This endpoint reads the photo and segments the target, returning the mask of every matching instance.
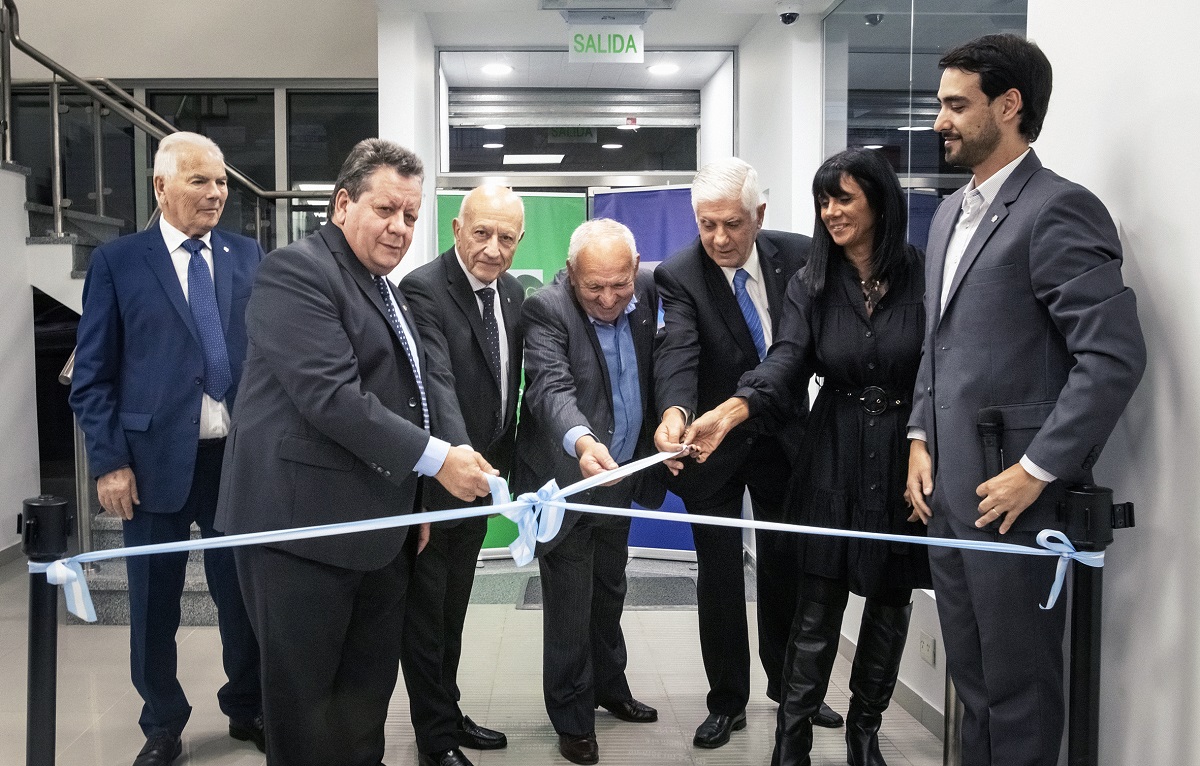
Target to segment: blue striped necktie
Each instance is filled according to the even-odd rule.
[[[200,337],[205,363],[203,390],[213,400],[222,401],[233,383],[226,345],[215,293],[214,281],[202,254],[204,243],[198,239],[190,238],[183,241],[182,247],[191,254],[188,266],[188,302]]]
[[[419,392],[423,418],[423,426],[428,430],[430,426],[430,420],[428,404],[425,389],[413,348],[410,344],[396,311],[391,292],[390,285],[385,276],[375,276],[374,280],[383,300],[388,320],[400,342],[413,372]]]
[[[737,302],[744,318],[755,346],[760,361],[764,359],[767,352],[764,333],[760,318],[746,288],[746,282],[749,277],[748,272],[740,268],[735,272],[734,281],[734,291]]]

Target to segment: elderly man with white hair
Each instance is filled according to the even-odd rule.
[[[209,138],[193,133],[175,133],[161,140],[155,159],[153,183],[161,215],[158,225],[100,246],[93,252],[85,284],[70,402],[85,435],[89,464],[103,509],[123,520],[124,543],[130,546],[187,540],[194,522],[205,538],[220,534],[213,529],[224,447],[247,345],[245,310],[263,250],[254,240],[216,229],[229,191],[222,151]],[[188,554],[128,557],[132,682],[144,701],[139,723],[147,739],[133,766],[168,766],[182,753],[181,733],[192,711],[177,677],[177,633]],[[229,735],[264,749],[258,649],[242,598],[231,549],[214,549],[204,553],[205,573],[217,608],[227,683],[217,692],[220,709],[230,718]]]

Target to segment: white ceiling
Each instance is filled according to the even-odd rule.
[[[699,90],[731,55],[730,51],[647,51],[644,64],[611,64],[569,63],[567,51],[442,51],[441,67],[449,87],[560,88],[680,89]],[[514,67],[511,74],[503,76],[488,76],[481,71],[484,64],[500,61]],[[659,63],[676,63],[680,68],[676,74],[664,76],[651,75],[647,67]]]

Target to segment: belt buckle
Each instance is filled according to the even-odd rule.
[[[879,415],[884,413],[888,407],[888,401],[886,393],[883,389],[877,386],[870,386],[863,389],[860,401],[865,412],[870,415]]]

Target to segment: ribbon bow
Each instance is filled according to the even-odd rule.
[[[1059,555],[1056,568],[1055,579],[1050,592],[1047,603],[1039,606],[1045,611],[1053,608],[1064,584],[1068,561],[1073,561],[1096,568],[1104,567],[1104,552],[1079,552],[1062,532],[1051,529],[1044,529],[1037,535],[1037,542],[1044,548]]]
[[[502,515],[514,522],[518,528],[518,536],[509,546],[510,554],[518,566],[528,565],[533,559],[536,542],[549,542],[557,535],[561,527],[563,516],[563,507],[553,502],[558,499],[560,491],[556,481],[552,479],[535,492],[522,493],[516,500],[517,507],[502,511]]]

